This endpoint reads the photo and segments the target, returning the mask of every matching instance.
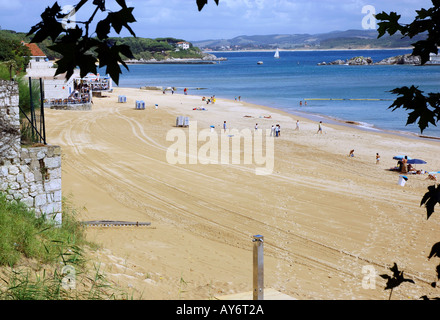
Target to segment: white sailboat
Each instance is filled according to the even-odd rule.
[[[279,58],[280,56],[279,55],[279,51],[277,47],[275,54],[274,53],[274,58]]]

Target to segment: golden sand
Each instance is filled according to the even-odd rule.
[[[385,281],[378,275],[390,272],[388,268],[395,262],[415,284],[405,283],[393,292],[392,299],[415,299],[431,293],[430,283],[436,280],[435,267],[438,261],[427,259],[431,247],[438,239],[440,216],[436,212],[428,221],[420,200],[432,181],[426,180],[427,175],[407,175],[409,179],[403,187],[397,184],[399,174],[386,170],[396,165],[393,155],[404,154],[426,160],[428,164],[416,166],[429,171],[440,171],[440,142],[324,124],[323,135],[317,134],[317,122],[301,118],[273,109],[230,100],[217,99],[215,104],[204,104],[199,96],[167,93],[129,88],[117,88],[102,98],[95,98],[91,112],[46,110],[46,125],[49,144],[62,146],[62,194],[81,209],[79,220],[115,220],[151,222],[149,227],[87,227],[88,238],[103,246],[92,255],[98,259],[105,274],[138,299],[210,299],[252,290],[252,235],[264,235],[264,286],[298,299],[388,299],[389,291],[384,291]],[[229,128],[253,130],[256,122],[262,131],[279,122],[282,135],[274,140],[275,160],[272,175],[255,175],[255,165],[238,165],[168,164],[166,152],[172,142],[166,140],[167,131],[175,129],[177,116],[186,116],[197,122],[199,130],[213,126],[219,134],[225,119]],[[135,110],[135,100],[145,100],[146,110]],[[117,103],[118,95],[125,95],[128,103]],[[355,158],[347,157],[350,149],[355,149]],[[301,124],[299,132],[294,130],[297,118]],[[376,151],[381,155],[381,162],[376,165]],[[194,111],[195,107],[205,107],[207,111]]]

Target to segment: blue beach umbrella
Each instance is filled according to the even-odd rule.
[[[397,155],[399,156],[394,156],[393,159],[397,160],[401,160],[405,158],[405,156],[403,155]],[[413,158],[407,157],[408,160],[410,160]]]
[[[427,162],[421,159],[408,159],[407,163],[410,164],[426,164]]]

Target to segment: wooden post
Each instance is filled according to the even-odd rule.
[[[263,254],[263,245],[264,237],[261,235],[254,235],[252,240],[254,244],[253,245],[253,300],[264,300],[264,277]]]

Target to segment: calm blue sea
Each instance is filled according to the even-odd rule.
[[[432,66],[318,66],[317,63],[362,56],[370,57],[376,62],[388,57],[411,52],[409,50],[358,50],[348,51],[281,51],[279,60],[273,57],[274,52],[216,52],[216,56],[229,59],[218,64],[190,65],[172,65],[168,64],[130,65],[130,70],[123,73],[118,86],[125,87],[158,86],[175,87],[182,92],[185,87],[189,89],[189,93],[231,99],[240,96],[242,100],[283,110],[295,114],[306,115],[312,118],[324,116],[332,119],[361,122],[368,128],[386,130],[421,133],[416,125],[405,126],[408,114],[403,110],[391,112],[388,108],[396,96],[388,92],[396,87],[416,85],[426,93],[440,91],[440,67]],[[440,127],[430,127],[422,133],[426,135],[440,137]],[[382,99],[381,101],[353,100],[346,99]],[[344,99],[346,100],[315,100],[317,99]],[[307,101],[307,107],[304,104],[305,99],[312,99]],[[263,65],[258,65],[257,61],[262,61]]]

